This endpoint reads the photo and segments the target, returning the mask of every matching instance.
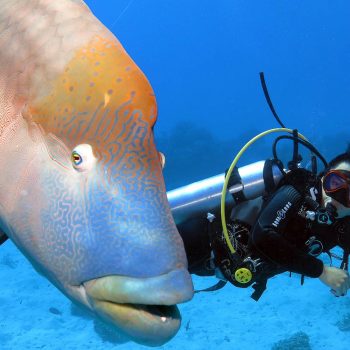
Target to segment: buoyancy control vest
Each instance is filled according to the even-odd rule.
[[[190,272],[200,275],[211,275],[215,274],[220,278],[224,279],[239,287],[247,287],[261,278],[271,276],[272,270],[267,274],[267,265],[260,260],[251,256],[248,244],[250,228],[254,223],[263,203],[263,198],[274,191],[285,177],[285,173],[279,162],[268,160],[257,162],[234,170],[229,183],[229,191],[231,198],[227,198],[228,203],[227,207],[228,215],[235,207],[235,218],[231,218],[230,229],[230,238],[237,249],[236,254],[231,254],[227,248],[222,232],[220,217],[220,206],[219,199],[226,174],[221,174],[208,179],[191,184],[172,191],[168,192],[168,198],[175,222],[183,239],[189,262]],[[250,278],[250,284],[244,281],[250,273],[254,273],[254,279]]]
[[[315,193],[320,182],[319,178],[309,171],[301,168],[297,168],[286,173],[279,183],[274,188],[270,187],[269,192],[265,191],[265,193],[260,197],[247,203],[242,203],[234,208],[228,227],[229,237],[235,251],[233,254],[228,248],[219,223],[212,222],[211,237],[211,245],[214,251],[215,265],[219,267],[220,271],[225,279],[234,285],[241,288],[245,288],[252,285],[255,290],[251,297],[255,300],[258,300],[266,288],[268,278],[285,271],[285,268],[265,258],[255,250],[251,243],[250,235],[251,229],[255,222],[266,200],[280,187],[290,185],[294,187],[305,199],[305,204],[303,204],[303,210],[311,215],[312,212],[319,218],[326,213],[319,206]],[[324,222],[327,224],[333,222],[333,218],[331,222]]]

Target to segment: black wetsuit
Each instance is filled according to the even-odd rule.
[[[348,250],[350,231],[350,218],[335,219],[335,208],[331,206],[324,210],[320,205],[322,197],[322,185],[321,180],[311,181],[306,171],[301,169],[287,179],[287,184],[281,186],[267,201],[260,213],[258,218],[251,232],[251,246],[257,253],[278,266],[283,270],[294,272],[311,277],[319,277],[323,270],[323,262],[316,257],[323,252],[327,252],[337,245]],[[313,219],[307,217],[309,212],[317,214]]]

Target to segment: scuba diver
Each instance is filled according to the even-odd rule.
[[[347,271],[348,257],[350,245],[350,150],[331,161],[323,176],[315,181],[304,169],[291,170],[289,176],[282,180],[281,186],[266,201],[251,231],[249,242],[252,255],[260,256],[266,260],[266,278],[277,273],[288,271],[298,273],[304,276],[318,278],[331,289],[336,296],[345,296],[350,286],[350,281]],[[327,266],[317,257],[323,252],[328,252],[337,245],[344,249],[344,255],[341,268]]]
[[[219,213],[202,215],[189,218],[177,213],[182,207],[174,205],[179,190],[171,191],[168,195],[171,206],[175,212],[175,220],[179,222],[183,216],[187,218],[177,225],[184,242],[189,264],[189,272],[201,276],[216,275],[219,279],[229,282],[238,287],[246,288],[254,283],[253,299],[258,300],[266,288],[267,280],[275,275],[288,271],[300,274],[303,282],[305,276],[319,279],[330,288],[335,296],[345,296],[350,286],[350,282],[347,270],[350,247],[350,149],[333,159],[322,174],[315,176],[309,171],[303,168],[295,168],[283,175],[276,189],[257,198],[239,202],[240,194],[234,193],[236,203],[233,207],[228,226],[229,238],[235,249],[233,255],[229,250],[222,232],[222,223],[216,219]],[[340,268],[325,265],[318,257],[322,253],[326,253],[330,256],[342,260]],[[343,248],[343,258],[329,251],[336,246]],[[222,287],[226,282],[219,282],[217,286],[207,289],[210,291]],[[259,163],[252,164],[257,168],[261,167]],[[186,190],[187,186],[179,191]]]
[[[245,288],[252,285],[254,291],[251,298],[258,301],[265,289],[268,279],[276,275],[287,271],[300,274],[303,285],[305,276],[319,279],[330,288],[335,297],[345,296],[350,286],[348,270],[348,259],[350,251],[350,148],[327,163],[314,146],[295,130],[286,129],[281,122],[282,130],[288,130],[294,136],[279,136],[273,146],[274,159],[255,163],[241,168],[236,168],[236,158],[226,175],[220,175],[168,192],[168,197],[174,218],[184,242],[189,264],[189,272],[202,276],[216,275],[219,279],[218,284],[202,291],[212,291],[221,288],[228,282],[238,287]],[[277,156],[276,145],[282,139],[292,139],[294,144],[293,158],[286,171]],[[311,170],[301,167],[301,158],[298,149],[300,143],[312,152],[311,163]],[[326,265],[318,256],[322,253],[327,253],[329,257],[341,260],[340,268]],[[232,197],[230,202],[224,190],[220,193],[222,200],[221,213],[218,208],[218,195],[224,183]],[[272,111],[277,119],[261,72],[261,78],[266,98]],[[325,168],[321,173],[317,173],[316,155],[323,163]],[[342,258],[330,251],[337,246],[344,250]],[[230,214],[229,224],[221,219]],[[227,203],[231,204],[229,210],[224,207]]]

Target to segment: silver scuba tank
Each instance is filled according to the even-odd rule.
[[[176,225],[180,225],[188,220],[201,216],[206,216],[207,213],[214,213],[219,212],[220,208],[221,194],[225,178],[225,174],[223,173],[173,190],[167,192],[167,195]],[[234,183],[229,187],[228,191],[236,200],[232,198],[226,200],[230,200],[232,205],[239,204],[239,197],[244,201],[255,199],[261,196],[266,189],[266,185],[264,177],[264,170],[266,161],[260,161],[238,168]],[[271,170],[274,185],[277,185],[284,175],[276,164],[272,164]]]

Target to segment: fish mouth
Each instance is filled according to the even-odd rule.
[[[185,302],[193,298],[193,285],[190,275],[186,269],[178,269],[157,277],[141,278],[137,278],[113,275],[99,278],[88,281],[83,284],[90,306],[102,319],[115,326],[134,341],[143,345],[152,346],[161,346],[175,336],[179,329],[181,324],[181,316],[176,304]]]

